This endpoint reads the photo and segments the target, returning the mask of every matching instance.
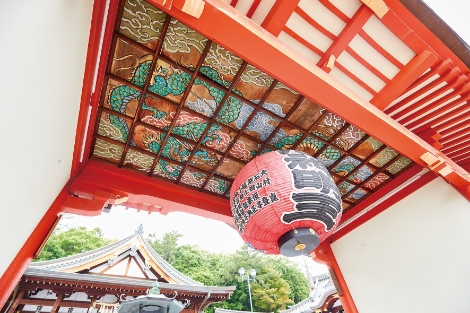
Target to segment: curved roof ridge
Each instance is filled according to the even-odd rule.
[[[129,236],[121,240],[93,250],[57,259],[45,261],[35,262],[30,264],[29,268],[34,269],[40,269],[54,271],[59,271],[79,266],[88,262],[92,262],[102,257],[120,249],[122,247],[130,243],[135,239],[138,238],[143,248],[147,251],[162,270],[176,282],[180,284],[186,285],[203,286],[204,284],[193,279],[180,272],[160,256],[147,241],[143,238],[142,233],[137,231],[134,235]]]
[[[175,268],[169,263],[161,257],[145,239],[139,234],[137,234],[142,240],[140,241],[144,244],[144,248],[149,252],[156,262],[170,277],[176,281],[181,284],[192,285],[204,285],[203,283],[196,281],[182,273]]]
[[[52,270],[57,270],[72,267],[70,266],[75,266],[81,263],[95,260],[96,259],[115,250],[124,244],[132,240],[136,235],[132,235],[121,240],[107,245],[96,249],[73,255],[57,259],[45,261],[33,262],[28,266],[31,268],[36,268]]]

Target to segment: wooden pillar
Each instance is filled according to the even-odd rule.
[[[312,257],[315,262],[321,263],[327,265],[329,269],[331,277],[334,283],[336,288],[344,310],[347,313],[358,313],[358,312],[345,280],[340,269],[338,264],[334,256],[333,252],[329,243],[323,243],[312,253]]]
[[[7,313],[14,313],[17,308],[19,304],[19,303],[23,297],[25,292],[25,290],[20,290],[22,291],[19,291],[16,298],[9,309]]]
[[[57,294],[56,293],[57,297],[53,306],[50,312],[51,313],[56,313],[58,311],[59,307],[59,305],[63,297],[63,294]]]

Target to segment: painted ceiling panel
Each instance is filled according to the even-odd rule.
[[[119,24],[119,32],[114,34],[101,100],[92,150],[93,158],[158,179],[162,179],[222,197],[229,197],[231,183],[244,165],[258,155],[280,149],[297,149],[316,157],[327,167],[341,190],[345,209],[349,209],[411,166],[411,161],[385,146],[359,129],[288,87],[207,38],[141,0],[127,0]]]

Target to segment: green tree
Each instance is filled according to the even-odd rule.
[[[57,229],[51,236],[38,257],[35,261],[42,261],[60,258],[99,248],[108,244],[115,240],[105,239],[100,229],[96,228],[92,230],[88,230],[84,227],[76,227],[63,231]]]
[[[307,279],[304,274],[300,270],[298,265],[294,263],[290,260],[285,257],[281,256],[279,257],[275,257],[271,260],[273,268],[280,273],[281,277],[288,282],[291,290],[289,297],[291,299],[296,303],[301,301],[308,297],[309,293],[309,284]]]
[[[281,277],[280,273],[272,268],[268,267],[262,270],[264,271],[256,279],[257,283],[251,285],[253,300],[253,304],[257,311],[270,312],[282,310],[286,309],[288,305],[294,304],[294,302],[288,297],[291,292],[291,288],[285,279]]]
[[[214,281],[215,285],[226,286],[233,285],[237,288],[228,300],[214,304],[208,309],[208,313],[212,313],[215,307],[237,310],[250,311],[248,288],[246,280],[242,281],[238,273],[239,267],[244,267],[248,273],[252,268],[257,271],[256,282],[251,284],[253,307],[254,311],[267,312],[275,312],[286,309],[288,305],[295,304],[291,296],[299,293],[300,300],[305,299],[308,295],[308,284],[306,279],[300,279],[301,274],[295,265],[279,258],[275,258],[262,254],[244,244],[240,250],[233,254],[221,257],[214,271]],[[301,291],[291,292],[296,288],[300,290],[303,288],[293,285],[297,283],[304,284],[305,294]],[[282,272],[290,274],[288,277],[295,277],[296,281],[290,281],[285,277],[282,276]],[[297,271],[299,277],[293,273]]]
[[[175,231],[163,234],[161,239],[156,237],[155,233],[149,235],[147,239],[148,242],[161,257],[171,264],[175,261],[175,256],[177,251],[178,245],[178,241],[183,235]]]
[[[207,285],[214,285],[215,280],[214,275],[216,273],[215,268],[217,266],[220,255],[211,253],[200,248],[188,245],[184,245],[177,248],[175,255],[175,260],[172,265],[178,270],[194,279]]]

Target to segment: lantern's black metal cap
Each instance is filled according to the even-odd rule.
[[[278,244],[281,254],[285,256],[290,257],[305,255],[317,248],[320,243],[320,239],[317,233],[311,228],[299,228],[290,231],[282,235],[278,240]]]

